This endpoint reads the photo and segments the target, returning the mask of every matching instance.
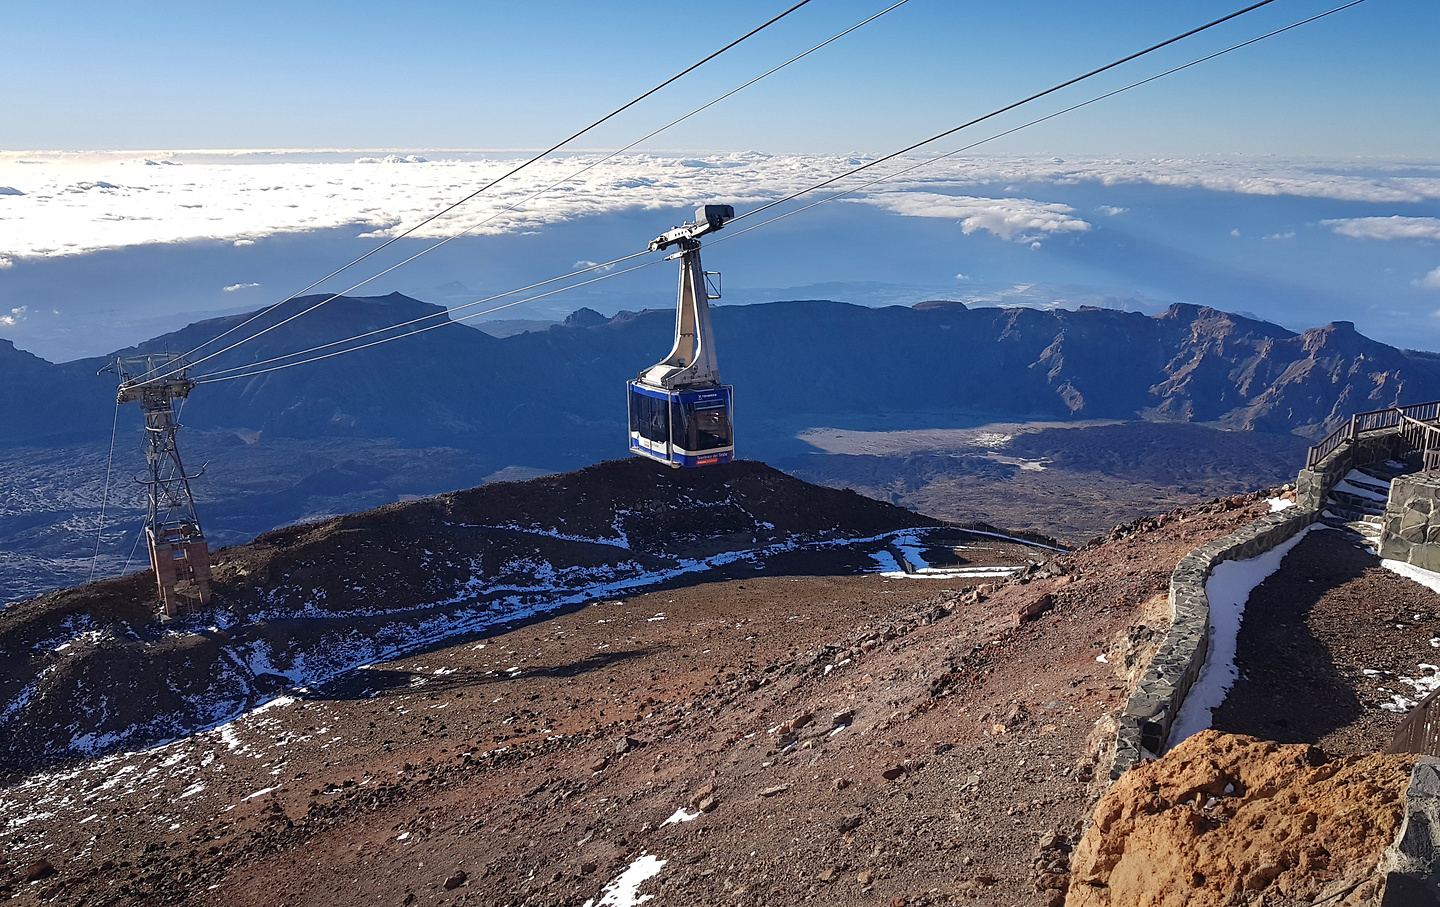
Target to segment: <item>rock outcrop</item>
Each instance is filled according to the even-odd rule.
[[[1259,893],[1305,903],[1371,904],[1378,893],[1377,868],[1384,850],[1393,841],[1404,814],[1404,796],[1415,755],[1377,755],[1327,759],[1316,747],[1288,745],[1206,730],[1186,740],[1162,759],[1128,770],[1096,806],[1093,823],[1075,850],[1067,907],[1207,907],[1240,903]]]

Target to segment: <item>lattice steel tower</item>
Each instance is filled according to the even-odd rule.
[[[145,417],[148,476],[136,480],[148,488],[146,531],[150,561],[156,577],[162,618],[167,620],[179,614],[185,597],[177,588],[177,583],[187,582],[202,605],[209,601],[211,575],[209,550],[198,520],[188,476],[185,471],[175,437],[180,425],[175,418],[174,401],[186,399],[195,382],[187,376],[188,364],[179,356],[167,353],[117,358],[110,367],[120,379],[116,403],[139,402]]]

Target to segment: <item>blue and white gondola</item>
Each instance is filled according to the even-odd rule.
[[[671,391],[650,387],[636,379],[628,382],[630,452],[681,467],[707,466],[731,461],[734,457],[732,388],[728,386],[693,390]]]
[[[708,301],[720,295],[712,291],[699,257],[699,237],[719,229],[735,215],[732,205],[705,205],[697,208],[695,221],[673,229],[650,243],[652,252],[678,245],[679,250],[668,257],[681,261],[674,346],[667,357],[627,383],[629,451],[678,468],[714,465],[734,459],[733,388],[721,383],[716,362]]]

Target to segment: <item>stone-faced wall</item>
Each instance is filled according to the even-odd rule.
[[[1172,574],[1169,595],[1172,623],[1154,658],[1131,695],[1120,719],[1110,776],[1113,781],[1141,759],[1144,752],[1159,754],[1168,740],[1170,729],[1185,697],[1203,667],[1208,652],[1209,604],[1205,586],[1214,567],[1222,561],[1251,559],[1279,545],[1316,520],[1319,510],[1294,507],[1265,517],[1225,537],[1194,549],[1181,560]]]
[[[1380,554],[1382,558],[1398,560],[1427,570],[1440,571],[1440,475],[1413,474],[1398,477],[1392,482],[1383,522]]]

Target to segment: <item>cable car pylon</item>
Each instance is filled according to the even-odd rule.
[[[145,530],[152,569],[156,578],[161,620],[169,620],[179,615],[184,599],[177,586],[184,582],[193,589],[201,605],[209,603],[211,574],[210,552],[199,523],[189,482],[197,476],[186,475],[175,437],[180,425],[175,418],[174,400],[186,398],[196,383],[186,374],[190,364],[181,356],[166,353],[131,357],[118,357],[105,369],[118,376],[117,403],[139,402],[145,418],[148,475],[135,480],[148,488],[148,505]]]
[[[705,466],[731,461],[734,456],[733,417],[733,388],[721,383],[711,325],[709,300],[719,298],[718,281],[712,285],[708,277],[719,275],[705,272],[700,257],[700,237],[716,231],[735,216],[733,205],[699,205],[695,219],[669,231],[649,243],[651,252],[678,247],[666,260],[679,259],[680,269],[674,345],[668,356],[627,383],[630,452],[679,468]]]

